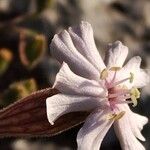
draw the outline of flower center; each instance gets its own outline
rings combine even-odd
[[[111,108],[112,114],[108,117],[111,119],[117,120],[121,118],[125,113],[124,111],[118,113],[117,105],[119,104],[123,104],[128,103],[126,104],[132,103],[134,108],[137,104],[137,99],[140,98],[140,93],[138,89],[134,87],[133,87],[130,89],[127,88],[124,83],[128,81],[128,82],[133,83],[134,79],[134,75],[131,71],[127,77],[121,80],[116,80],[117,76],[117,72],[122,68],[119,67],[113,67],[109,69],[105,69],[101,72],[100,77],[101,80],[104,80],[105,87],[106,87],[108,91],[108,95],[107,98],[109,102],[110,110]],[[114,73],[113,74],[112,78],[109,82],[108,80],[108,77],[110,72]]]

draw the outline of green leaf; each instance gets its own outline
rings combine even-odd
[[[34,79],[29,79],[27,80],[26,80],[18,82],[12,83],[9,87],[4,93],[4,94],[2,98],[3,101],[2,102],[3,105],[6,106],[15,101],[22,98],[27,96],[33,92],[37,90],[37,85]]]
[[[0,74],[1,76],[4,72],[5,74],[5,72],[8,68],[13,56],[10,50],[6,49],[0,49]]]
[[[24,31],[26,32],[22,32],[20,36],[20,40],[19,49],[20,57],[22,64],[26,66],[27,68],[31,69],[35,67],[42,59],[45,52],[46,46],[46,39],[44,35],[33,33],[34,32]]]

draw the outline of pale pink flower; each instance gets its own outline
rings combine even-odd
[[[149,81],[148,75],[140,68],[141,58],[138,56],[131,58],[127,64],[123,66],[128,53],[128,48],[118,41],[109,45],[109,49],[106,53],[105,61],[104,62],[99,54],[94,42],[92,26],[86,22],[82,22],[78,27],[71,27],[67,30],[55,35],[51,44],[51,50],[53,55],[62,65],[60,70],[57,75],[53,88],[58,89],[61,93],[48,98],[46,102],[47,110],[47,117],[52,126],[58,118],[66,113],[78,111],[90,111],[91,113],[78,133],[77,138],[78,150],[99,150],[101,143],[109,129],[113,125],[123,150],[144,150],[143,145],[137,140],[145,141],[145,138],[142,136],[141,131],[143,127],[149,120],[145,117],[137,114],[131,111],[127,103],[133,103],[130,105],[137,106],[137,100],[140,96],[140,93],[137,88],[140,88],[146,85]]]

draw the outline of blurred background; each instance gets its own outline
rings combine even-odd
[[[70,0],[0,0],[0,107],[3,108],[17,100],[28,95],[34,91],[51,86],[54,82],[55,76],[60,67],[56,60],[52,59],[49,45],[54,34],[70,26],[79,24],[81,20],[89,21],[92,25],[94,30],[94,34],[97,46],[103,57],[108,43],[120,40],[130,48],[130,54],[128,59],[134,55],[139,55],[143,58],[142,67],[149,69],[150,67],[150,0]],[[30,138],[26,139],[20,138],[14,138],[0,139],[0,150],[76,150],[76,136],[80,127],[76,127],[60,135],[50,138]],[[150,116],[150,84],[142,90],[142,96],[139,105],[132,110],[148,117]],[[119,143],[112,130],[107,135],[102,145],[102,150],[120,150]],[[143,133],[147,140],[147,141],[143,143],[147,150],[150,150],[150,124],[147,124],[144,129]]]

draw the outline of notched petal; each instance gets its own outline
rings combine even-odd
[[[68,29],[68,33],[69,32],[73,42],[77,50],[85,57],[86,57],[87,60],[92,63],[94,67],[100,71],[102,71],[105,67],[104,63],[96,47],[93,34],[93,30],[91,24],[90,24],[87,22],[82,21],[79,26],[71,27]]]
[[[59,90],[61,92],[65,94],[76,95],[74,94],[79,95],[86,96],[101,97],[101,98],[105,96],[104,94],[105,94],[104,90],[101,84],[98,82],[94,80],[90,80],[79,76],[73,73],[70,69],[68,65],[64,62],[61,67],[60,71],[57,73],[55,82],[53,86],[53,88],[55,88]]]
[[[126,104],[124,106],[120,106],[119,109],[122,110],[126,110],[126,114],[119,120],[114,123],[114,127],[122,148],[124,150],[145,150],[144,146],[137,140],[140,139],[141,141],[145,141],[145,139],[141,133],[141,129],[140,130],[139,126],[141,127],[141,124],[143,128],[143,126],[146,122],[147,121],[146,117],[142,116],[139,115],[132,112]]]
[[[56,120],[61,116],[63,116],[63,115],[71,112],[86,111],[90,111],[100,106],[101,102],[99,99],[99,98],[80,96],[72,95],[58,94],[51,97],[47,98],[46,102],[47,116],[48,119],[51,124],[53,125]]]
[[[111,126],[113,122],[112,120],[107,119],[106,115],[107,116],[109,112],[106,110],[94,110],[96,111],[89,115],[89,116],[86,120],[83,126],[80,130],[77,136],[78,150],[99,150],[100,147],[103,139]]]
[[[50,46],[52,54],[61,64],[64,60],[67,63],[73,72],[83,77],[90,79],[99,79],[99,72],[87,59],[87,58],[80,53],[75,46],[71,38],[69,33],[66,30],[54,36],[53,40],[52,41]]]
[[[106,53],[105,62],[108,68],[115,67],[122,67],[122,65],[123,65],[126,58],[128,54],[128,48],[121,43],[120,41],[117,41],[112,44],[109,44],[108,49],[108,51]]]

